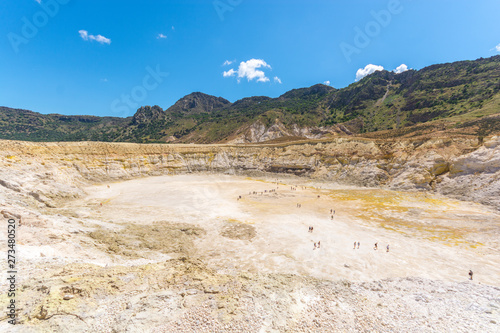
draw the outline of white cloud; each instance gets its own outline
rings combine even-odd
[[[403,64],[402,64],[396,68],[396,69],[392,71],[397,74],[407,71],[408,69],[407,65]]]
[[[108,79],[107,78],[103,78],[99,81],[104,82],[108,82]]]
[[[264,71],[257,69],[260,68],[267,68],[271,69],[271,66],[267,64],[264,60],[260,59],[252,59],[240,63],[237,71],[231,69],[223,73],[223,76],[226,77],[232,76],[237,72],[238,82],[240,82],[241,78],[245,78],[249,81],[256,79],[257,82],[270,82],[269,78],[265,75]]]
[[[175,28],[176,27],[172,26],[172,30],[175,30]]]
[[[498,46],[495,46],[496,51],[499,52],[500,52],[500,44],[496,45]]]
[[[277,83],[282,84],[282,82],[280,78],[276,76],[274,78],[274,82]]]
[[[38,3],[41,4],[41,0],[34,0]]]
[[[358,81],[365,77],[366,76],[375,72],[376,71],[380,71],[384,70],[383,66],[373,65],[374,64],[369,64],[362,68],[358,69],[356,73],[356,81]]]
[[[267,64],[264,60],[260,59],[251,59],[245,62],[241,62],[238,69],[238,79],[246,77],[248,81],[255,79],[257,79],[257,82],[268,82],[270,78],[267,78],[265,74],[262,70],[258,70],[257,68],[267,68],[271,69],[271,66]]]
[[[84,30],[80,30],[79,33],[82,39],[87,40],[88,40],[88,32]]]
[[[105,44],[110,44],[111,42],[111,40],[101,35],[89,35],[87,31],[85,30],[79,30],[80,37],[84,40],[87,41],[97,41],[98,43]]]
[[[156,38],[159,39],[166,39],[167,37],[167,36],[161,33],[159,33]]]
[[[234,61],[232,61],[227,60],[223,63],[222,67],[223,66],[231,65]]]
[[[237,72],[233,69],[228,70],[230,71],[224,71],[223,74],[224,77],[230,77],[235,75],[236,73]]]
[[[328,79],[326,82],[325,80],[323,84],[326,85],[330,86],[331,84],[331,83]]]
[[[94,39],[98,42],[102,44],[110,44],[111,42],[111,40],[101,35],[98,35],[94,37],[93,35],[90,35],[89,38]]]

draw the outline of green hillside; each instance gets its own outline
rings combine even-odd
[[[439,123],[440,128],[453,129],[454,133],[482,136],[500,132],[500,55],[491,58],[434,65],[416,71],[411,70],[398,74],[386,71],[376,72],[342,89],[337,89],[319,84],[312,87],[292,90],[277,98],[262,97],[250,97],[231,103],[223,98],[196,92],[184,97],[166,110],[158,106],[142,106],[133,117],[125,118],[82,116],[44,115],[29,111],[0,107],[0,138],[36,141],[78,141],[82,140],[140,142],[186,142],[209,143],[227,140],[257,121],[269,127],[278,121],[286,127],[327,127],[341,124],[354,134],[372,136],[382,133],[386,136],[408,135],[415,131],[421,131],[424,127],[431,132],[433,124]]]

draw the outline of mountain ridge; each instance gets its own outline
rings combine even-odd
[[[309,139],[321,139],[339,135],[375,136],[379,133],[389,137],[404,131],[406,136],[421,132],[422,124],[444,123],[446,130],[458,134],[482,136],[500,132],[500,121],[497,116],[500,112],[500,56],[432,65],[419,70],[410,70],[400,73],[377,71],[344,88],[338,89],[319,83],[310,87],[293,89],[275,98],[264,96],[245,97],[232,103],[226,99],[198,92],[194,92],[183,97],[165,110],[158,106],[141,106],[132,117],[69,116],[56,114],[43,115],[32,111],[0,107],[0,138],[33,141],[79,141],[205,143],[230,142],[238,143],[259,142],[286,137]],[[489,119],[482,124],[481,119]]]

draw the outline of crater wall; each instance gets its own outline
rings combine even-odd
[[[38,143],[0,140],[0,190],[13,194],[25,194],[40,203],[51,206],[55,200],[82,195],[81,185],[158,175],[199,172],[234,173],[268,172],[289,173],[306,177],[365,187],[381,187],[399,190],[418,190],[433,191],[455,198],[483,203],[500,209],[500,137],[491,137],[480,143],[477,139],[449,138],[423,140],[383,141],[354,138],[339,138],[326,142],[317,142],[271,145],[191,145],[145,144],[89,142],[55,143]]]

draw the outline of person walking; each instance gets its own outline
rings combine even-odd
[[[378,242],[374,244],[374,250],[377,250],[378,248]]]
[[[389,252],[389,243],[386,248],[386,252]]]
[[[469,274],[470,280],[473,280],[473,271],[471,270],[469,270]]]
[[[356,242],[355,240],[353,249],[356,249]]]
[[[360,242],[358,240],[357,244],[357,248],[358,250],[360,246]]]

